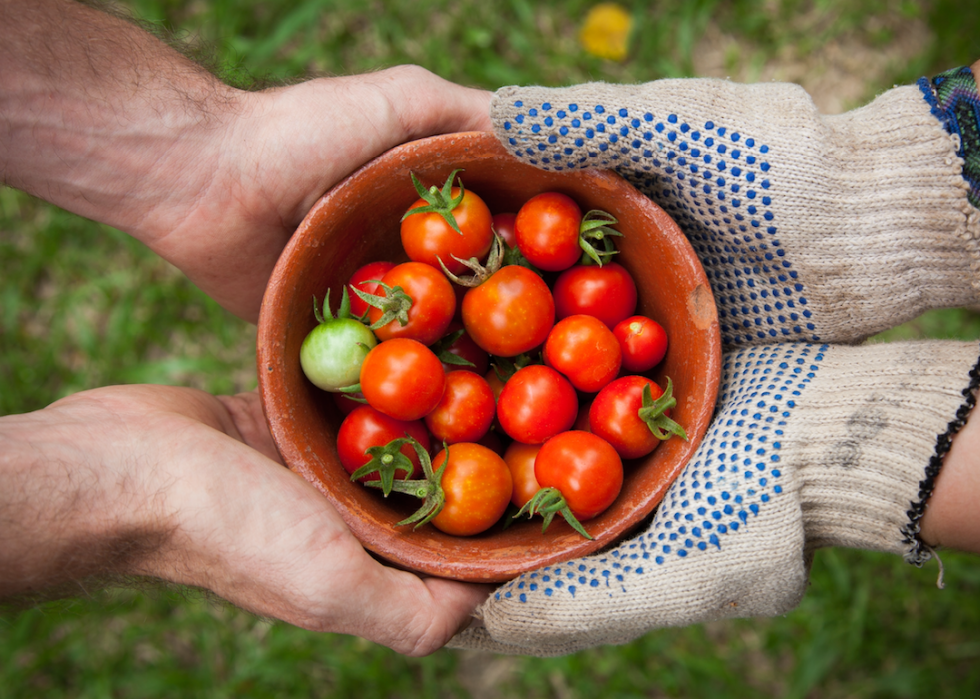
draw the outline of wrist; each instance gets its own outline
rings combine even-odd
[[[0,78],[4,117],[0,125],[0,153],[4,182],[78,214],[117,227],[152,245],[153,239],[167,235],[208,187],[228,136],[230,118],[240,106],[240,93],[130,22],[73,2],[44,0],[34,5],[11,3],[4,7],[0,31],[0,58],[5,66]]]
[[[159,491],[139,469],[119,467],[120,445],[111,435],[129,433],[114,414],[95,401],[82,401],[71,398],[30,414],[0,417],[0,511],[3,515],[3,525],[0,529],[0,597],[37,594],[83,579],[133,573],[145,560],[166,545],[171,530],[156,495]]]

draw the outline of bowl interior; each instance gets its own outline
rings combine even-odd
[[[700,264],[682,232],[662,210],[613,173],[600,171],[546,172],[512,158],[490,133],[466,133],[414,141],[383,154],[328,192],[308,214],[280,258],[265,295],[258,330],[259,391],[275,442],[287,466],[307,479],[333,503],[365,548],[392,564],[426,574],[471,581],[495,582],[507,580],[522,572],[590,553],[615,541],[651,513],[698,444],[710,422],[718,387],[721,355],[719,330],[713,296]],[[377,492],[351,482],[336,456],[336,437],[342,418],[331,397],[305,379],[299,364],[299,345],[316,323],[311,299],[321,299],[329,288],[335,309],[346,281],[359,266],[378,259],[404,260],[399,234],[399,218],[417,198],[409,173],[414,172],[426,186],[439,185],[458,167],[465,186],[482,196],[494,213],[515,211],[531,196],[546,191],[560,191],[574,198],[584,210],[603,209],[619,219],[618,261],[633,274],[639,293],[638,313],[653,317],[665,327],[670,341],[666,358],[652,376],[662,386],[671,377],[677,402],[671,416],[685,428],[691,441],[670,438],[645,459],[627,462],[623,491],[612,507],[585,525],[595,541],[585,540],[557,517],[544,535],[539,520],[518,522],[504,531],[499,525],[484,534],[467,538],[448,536],[428,525],[416,530],[393,526],[417,508],[416,501],[394,494],[386,500]]]

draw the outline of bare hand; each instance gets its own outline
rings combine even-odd
[[[280,465],[255,393],[218,398],[196,390],[158,386],[108,387],[76,394],[38,412],[0,418],[0,480],[6,485],[0,499],[5,518],[0,537],[0,596],[37,592],[49,585],[107,573],[147,575],[182,584],[203,587],[249,611],[313,630],[355,634],[413,656],[435,651],[467,623],[474,608],[486,598],[490,588],[415,575],[383,566],[364,550],[326,499],[304,480]]]

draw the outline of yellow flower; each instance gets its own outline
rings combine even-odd
[[[587,52],[597,57],[619,61],[625,59],[628,49],[628,42],[632,21],[631,15],[621,5],[614,3],[600,3],[592,8],[587,14],[579,36],[580,43]]]

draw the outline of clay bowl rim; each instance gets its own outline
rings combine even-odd
[[[374,159],[327,192],[311,209],[285,248],[273,272],[263,300],[257,335],[257,361],[261,401],[276,445],[285,463],[325,495],[367,550],[385,562],[417,573],[474,582],[502,582],[528,571],[595,552],[616,542],[649,516],[692,455],[709,426],[720,381],[721,343],[715,303],[707,278],[689,242],[670,216],[612,171],[582,170],[558,173],[541,170],[510,156],[491,133],[471,132],[422,139],[399,146]],[[513,190],[520,189],[522,199],[549,188],[570,193],[584,208],[606,208],[637,233],[622,246],[621,263],[630,269],[630,245],[637,255],[656,248],[659,275],[674,278],[676,283],[653,295],[645,291],[653,286],[646,277],[636,280],[642,297],[637,312],[650,312],[651,298],[668,308],[683,307],[671,321],[669,355],[653,376],[663,386],[666,374],[672,371],[678,403],[674,413],[688,431],[689,442],[673,439],[661,444],[651,457],[629,466],[623,493],[610,510],[586,524],[594,540],[583,539],[558,518],[544,535],[538,521],[522,521],[501,532],[499,525],[486,534],[467,538],[445,535],[428,525],[416,531],[392,526],[413,509],[409,502],[382,501],[381,495],[349,481],[330,442],[341,419],[330,397],[307,382],[298,365],[298,345],[313,326],[312,295],[326,293],[327,281],[318,284],[301,264],[324,263],[322,279],[330,279],[331,299],[339,298],[345,279],[361,264],[390,255],[392,241],[398,241],[396,216],[393,231],[369,237],[353,212],[366,210],[369,218],[385,207],[405,211],[417,198],[408,174],[410,168],[427,184],[441,184],[451,170],[461,166],[465,186],[480,193],[496,213],[494,201],[514,200]],[[361,189],[366,182],[389,188],[384,196]],[[491,193],[489,183],[506,171],[508,179]],[[333,230],[330,247],[324,244],[324,229]],[[641,248],[645,241],[656,239],[652,248]]]

